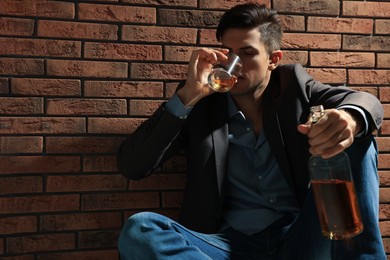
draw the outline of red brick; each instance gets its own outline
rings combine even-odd
[[[198,48],[199,47],[181,46],[165,46],[164,50],[165,54],[165,59],[166,61],[183,62],[188,62],[190,59],[192,51]]]
[[[390,234],[390,221],[381,221],[383,222],[379,222],[380,231],[382,236],[389,236]]]
[[[224,12],[211,11],[193,10],[189,10],[159,9],[159,20],[162,25],[170,25],[192,27],[216,27],[220,19]]]
[[[130,109],[129,114],[133,116],[148,116],[152,115],[157,108],[161,105],[163,101],[155,100],[131,100],[130,103]]]
[[[382,203],[386,203],[390,202],[390,188],[385,187],[381,187],[383,188],[380,188],[379,197],[379,202]]]
[[[390,219],[390,205],[388,204],[380,204],[379,211],[379,216],[380,220],[386,219]]]
[[[87,4],[79,3],[79,11],[78,13],[79,19],[86,20],[111,21],[125,22],[136,23],[147,23],[152,24],[156,23],[156,13],[155,8],[143,7],[139,7],[119,5],[93,4]]]
[[[167,191],[162,193],[162,205],[163,207],[174,208],[180,208],[182,204],[183,198],[183,192],[179,191],[170,191],[172,192]]]
[[[304,16],[292,15],[281,15],[280,18],[283,30],[286,31],[304,31],[305,29],[305,18]]]
[[[197,30],[194,28],[187,28],[167,27],[145,26],[123,25],[122,36],[122,40],[130,41],[152,42],[178,43],[195,44],[197,37]]]
[[[186,175],[184,174],[155,174],[153,175],[140,181],[130,181],[129,189],[132,190],[157,190],[178,189],[184,189],[186,180]]]
[[[12,93],[15,94],[25,95],[42,96],[77,96],[81,95],[81,84],[80,80],[63,79],[59,79],[25,78],[13,78],[11,82],[12,86]]]
[[[123,176],[115,175],[93,175],[83,176],[77,175],[73,176],[68,175],[64,176],[47,176],[46,191],[51,192],[68,192],[91,191],[107,191],[122,190],[126,189],[127,184],[126,180]]]
[[[168,98],[172,97],[176,90],[178,86],[178,83],[174,82],[168,82],[167,84],[166,82],[165,91],[165,97]]]
[[[380,171],[378,172],[380,179],[380,186],[389,186],[390,184],[390,171]]]
[[[315,14],[334,15],[339,15],[339,6],[340,4],[338,0],[315,0],[317,1],[312,0],[308,1],[309,0],[297,0],[293,1],[287,0],[273,0],[273,8],[277,10],[282,13],[284,12],[289,13],[296,13],[300,14],[305,13]]]
[[[76,41],[55,40],[41,39],[31,39],[9,38],[0,38],[0,54],[7,54],[35,56],[67,57],[81,57],[81,43]]]
[[[383,34],[388,35],[390,32],[390,20],[375,20],[375,33],[378,34]]]
[[[377,142],[378,146],[378,150],[381,152],[385,152],[390,150],[390,137],[376,137]],[[390,114],[387,114],[386,118],[390,117]]]
[[[0,198],[0,214],[15,213],[52,212],[63,211],[79,210],[79,195],[34,195],[36,196],[29,195],[31,196],[17,197],[6,197]]]
[[[358,86],[348,85],[348,87],[350,87],[352,89],[359,91],[363,91],[371,94],[375,96],[375,97],[379,97],[379,91],[377,87],[369,86]]]
[[[88,194],[82,195],[81,201],[82,205],[82,210],[109,210],[118,209],[122,210],[129,209],[136,209],[155,208],[159,207],[159,192],[128,192],[126,193],[117,193],[95,194]]]
[[[339,49],[341,46],[341,36],[334,34],[309,34],[289,33],[285,33],[283,37],[282,48],[291,49]]]
[[[141,60],[162,61],[162,47],[155,45],[146,45],[128,44],[106,43],[85,43],[85,57],[88,58],[106,59],[127,60]]]
[[[179,7],[177,6],[192,7],[197,7],[197,0],[123,0],[121,1],[125,3],[138,4],[157,5],[172,6]]]
[[[315,17],[308,17],[308,32],[315,32],[346,33],[369,34],[373,33],[373,20],[369,19],[342,18],[337,18]]]
[[[38,23],[38,36],[50,37],[57,38],[55,37],[64,38],[73,38],[90,39],[113,40],[117,40],[118,25],[103,24],[80,22],[66,22],[60,21],[40,20]]]
[[[362,17],[366,16],[371,17],[388,17],[388,16],[390,12],[390,3],[386,2],[369,2],[363,1],[365,2],[353,1],[344,1],[343,3],[343,7],[342,14],[346,16],[358,16]]]
[[[128,64],[124,62],[113,62],[91,61],[65,60],[47,60],[47,74],[53,76],[59,76],[82,77],[92,77],[115,78],[123,78],[127,77]]]
[[[108,231],[104,230],[105,231],[97,231],[81,232],[79,238],[80,236],[80,247],[83,248],[98,248],[96,249],[104,248],[108,248],[117,247],[117,240],[119,236],[119,230],[112,231]]]
[[[15,177],[2,177],[4,176],[0,177],[0,194],[7,195],[15,194],[28,193],[34,193],[43,192],[43,184],[42,177],[33,176]]]
[[[116,156],[108,155],[87,155],[83,157],[83,171],[86,172],[113,172],[117,170],[117,167]]]
[[[25,136],[20,136],[16,137],[10,136],[0,136],[0,153],[4,154],[9,153],[41,153],[43,150],[43,137]]]
[[[383,102],[389,102],[390,100],[390,88],[388,88],[384,87],[386,88],[381,88],[379,89],[380,93],[380,100]]]
[[[1,258],[1,260],[35,260],[35,256],[32,254],[22,254],[24,255],[20,255],[14,256],[16,255],[10,256],[6,256]]]
[[[75,8],[73,3],[52,1],[48,0],[33,0],[35,1],[27,0],[21,0],[17,1],[13,0],[2,0],[0,3],[0,14],[12,15],[19,16],[32,16],[43,17],[58,18],[73,19],[75,15]]]
[[[150,212],[154,212],[170,218],[174,220],[178,221],[180,217],[180,209],[174,208],[176,209],[155,209],[147,210]],[[125,221],[131,216],[138,213],[143,212],[145,211],[143,210],[134,210],[130,211],[126,211],[124,214],[124,219]]]
[[[61,153],[63,154],[68,153],[115,153],[118,151],[121,141],[123,141],[123,138],[99,137],[46,137],[46,153]]]
[[[8,94],[9,92],[9,80],[6,78],[0,78],[0,94]]]
[[[341,47],[345,50],[353,50],[366,51],[364,52],[371,51],[390,51],[390,38],[385,36],[372,36],[348,35],[344,35],[343,38],[343,47]]]
[[[117,239],[119,235],[120,230],[102,230],[100,231],[94,231],[80,232],[79,237],[79,242],[80,248],[108,248],[117,247]]]
[[[86,133],[85,118],[67,117],[4,117],[0,117],[0,134],[49,134],[47,133],[56,134]]]
[[[28,173],[50,173],[63,172],[61,173],[70,172],[76,172],[80,171],[80,158],[77,156],[0,156],[0,173],[5,174]]]
[[[375,53],[348,52],[310,52],[310,60],[311,66],[322,67],[375,67]]]
[[[37,259],[40,260],[67,260],[71,259],[84,260],[97,260],[95,259],[104,260],[108,260],[119,259],[119,256],[117,250],[103,250],[99,249],[96,251],[87,251],[73,252],[53,253],[40,255],[39,254]]]
[[[42,231],[53,231],[80,230],[97,229],[120,228],[122,225],[121,216],[121,212],[98,212],[94,213],[79,213],[75,214],[53,215],[47,215],[41,216],[41,220],[40,225]]]
[[[319,68],[317,69],[307,69],[307,70],[311,76],[312,75],[314,79],[323,83],[332,84],[345,84],[346,82],[346,70],[344,69],[335,69]]]
[[[220,9],[229,9],[235,5],[239,4],[243,4],[249,2],[246,0],[238,0],[234,1],[228,0],[212,1],[206,0],[200,0],[199,3],[199,7],[201,8]],[[262,4],[268,5],[266,6],[271,7],[271,1],[269,0],[259,0],[255,2],[257,3]]]
[[[88,118],[88,133],[95,134],[132,134],[135,130],[145,119],[139,118]]]
[[[141,97],[163,97],[163,84],[160,82],[147,82],[125,81],[85,81],[84,86],[84,95],[88,97],[128,97],[132,98]]]
[[[306,66],[308,62],[308,52],[306,51],[283,51],[283,56],[282,61],[281,59],[282,64],[287,64],[296,63]]]
[[[16,115],[25,114],[43,114],[43,99],[41,98],[36,98],[32,97],[28,98],[6,97],[0,97],[0,114],[7,115],[12,114]]]
[[[386,118],[390,118],[390,104],[383,104],[384,112],[385,119]]]
[[[380,68],[390,68],[390,53],[378,53],[377,56],[377,67]]]
[[[8,234],[27,233],[36,232],[37,230],[37,217],[35,216],[15,216],[11,217],[4,217],[0,218],[0,234]]]
[[[390,70],[366,70],[356,69],[353,69],[349,70],[349,84],[371,84],[375,85],[380,84],[390,84]]]
[[[0,17],[0,35],[24,36],[30,36],[33,34],[34,28],[34,20],[30,19],[11,18],[5,17]]]
[[[74,234],[43,234],[41,235],[35,235],[20,237],[12,237],[7,239],[8,252],[12,254],[23,253],[35,252],[46,251],[65,250],[74,249],[76,244],[76,239]]]
[[[170,80],[178,80],[185,79],[187,74],[187,65],[162,64],[151,64],[137,63],[133,63],[131,67],[131,77],[137,79],[147,79]]]
[[[0,61],[0,75],[12,74],[15,75],[43,75],[44,73],[44,63],[42,59],[32,59],[12,58],[1,58]]]
[[[390,154],[379,154],[378,160],[379,158],[378,168],[381,169],[390,168]],[[390,187],[388,193],[389,200],[388,198],[387,202],[390,202]]]
[[[220,45],[220,44],[216,39],[216,30],[214,29],[200,29],[199,36],[199,40],[200,44],[205,45]]]
[[[48,99],[46,104],[47,106],[47,114],[52,115],[115,115],[120,115],[127,114],[127,104],[126,100],[122,99]]]
[[[384,120],[382,124],[381,130],[381,134],[384,135],[389,135],[390,133],[390,121],[388,120]],[[389,160],[390,162],[390,157]]]
[[[386,253],[390,252],[390,238],[382,238],[383,243],[384,247]]]

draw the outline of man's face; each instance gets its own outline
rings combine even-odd
[[[270,60],[269,55],[265,48],[264,44],[260,40],[260,33],[257,28],[251,29],[238,29],[233,28],[226,30],[221,40],[224,47],[231,49],[231,51],[235,53],[241,58],[243,65],[241,72],[236,84],[229,92],[233,95],[243,95],[252,93],[256,90],[260,90],[261,93],[268,84],[271,72],[269,69]]]

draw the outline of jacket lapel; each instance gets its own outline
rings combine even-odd
[[[280,111],[284,107],[280,104],[281,90],[281,85],[282,83],[280,77],[278,75],[274,75],[274,76],[268,86],[265,95],[264,93],[263,114],[263,122],[264,132],[272,150],[275,156],[277,162],[288,184],[293,191],[295,191],[295,187],[291,171],[290,166],[285,147],[284,140],[281,129],[280,118],[283,113]],[[274,74],[277,74],[276,70]]]
[[[212,108],[210,111],[210,124],[212,128],[212,140],[214,149],[215,157],[215,163],[217,179],[219,193],[220,197],[222,196],[223,186],[226,174],[226,166],[228,146],[228,124],[227,101],[226,94],[214,93],[214,99],[212,103]]]

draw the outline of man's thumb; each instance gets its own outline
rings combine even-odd
[[[312,125],[306,124],[301,124],[297,126],[298,133],[299,131],[302,135],[303,134],[307,135],[309,133],[311,126]]]

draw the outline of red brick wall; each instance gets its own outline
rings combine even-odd
[[[223,11],[234,4],[248,1],[214,0],[90,0],[86,1],[0,0],[0,259],[117,259],[116,238],[125,219],[135,212],[146,210],[158,211],[173,217],[177,216],[184,180],[185,161],[179,155],[163,166],[160,172],[141,182],[128,182],[116,172],[115,155],[121,141],[139,125],[162,102],[172,95],[179,79],[184,79],[190,51],[197,46],[215,46],[215,27]],[[285,62],[297,62],[307,66],[315,78],[327,83],[348,85],[375,94],[384,103],[386,119],[390,117],[390,5],[389,1],[288,0],[258,1],[274,7],[282,14],[286,32],[284,38]],[[390,120],[386,120],[378,133],[381,186],[381,227],[386,249],[390,253],[390,173]]]

